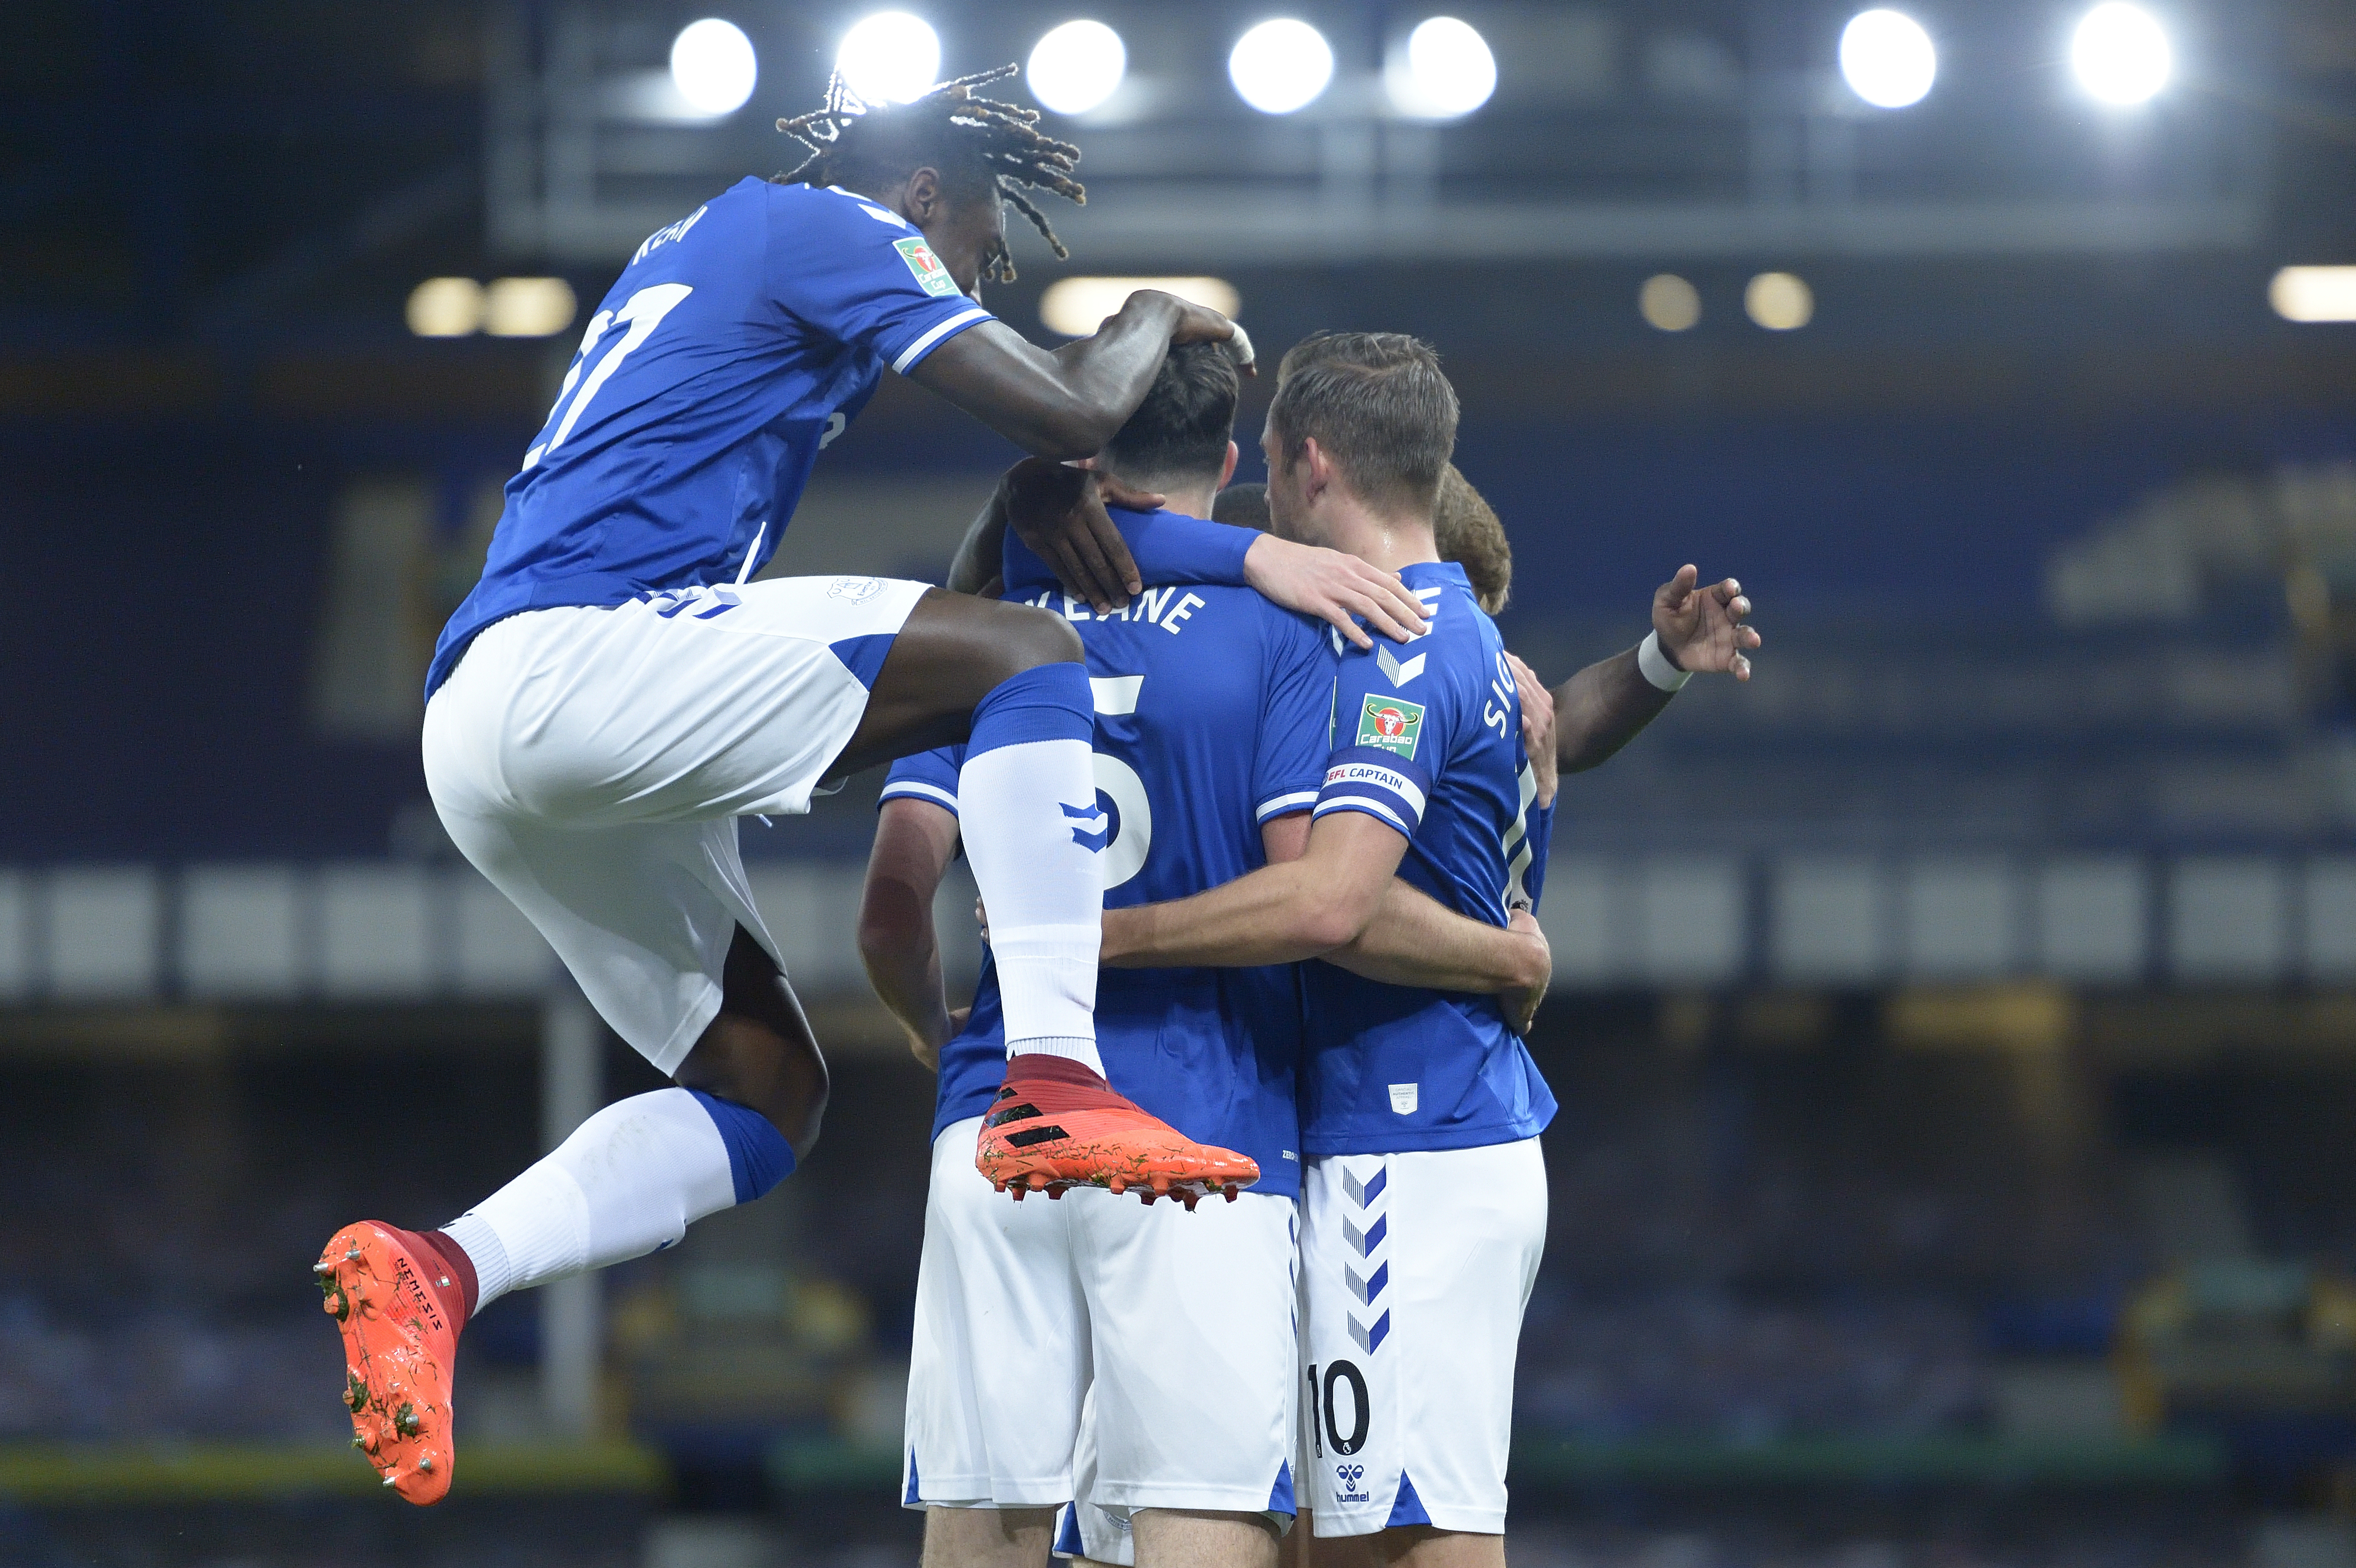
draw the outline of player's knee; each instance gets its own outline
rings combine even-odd
[[[674,1082],[748,1108],[768,1121],[791,1147],[798,1161],[805,1157],[817,1140],[830,1097],[830,1078],[822,1057],[809,1042],[779,1034],[761,1020],[723,1011],[676,1072]]]
[[[1011,606],[1001,635],[993,640],[993,648],[1002,664],[996,675],[1001,680],[1048,664],[1085,662],[1084,646],[1076,631],[1062,616],[1024,606]]]
[[[806,1159],[818,1140],[830,1096],[830,1080],[822,1058],[812,1056],[810,1078],[784,1101],[764,1112],[794,1150],[797,1161]]]
[[[741,930],[723,969],[722,1009],[680,1066],[676,1080],[684,1087],[700,1089],[750,1108],[769,1121],[801,1159],[816,1143],[829,1099],[830,1076],[804,1015],[767,955]]]

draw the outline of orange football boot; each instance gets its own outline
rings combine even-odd
[[[1102,1187],[1119,1195],[1134,1189],[1148,1206],[1162,1196],[1177,1199],[1191,1211],[1200,1199],[1220,1191],[1231,1201],[1261,1174],[1255,1160],[1228,1149],[1197,1143],[1116,1093],[1102,1077],[1080,1062],[1051,1055],[1025,1054],[1010,1059],[1006,1080],[980,1126],[975,1164],[1000,1191],[1011,1191],[1019,1202],[1029,1191],[1045,1191],[1052,1199],[1076,1186]]]
[[[336,1318],[343,1338],[347,1368],[344,1395],[356,1431],[353,1441],[392,1488],[412,1504],[431,1505],[447,1494],[454,1467],[451,1392],[455,1348],[466,1300],[434,1247],[422,1237],[379,1221],[361,1221],[337,1232],[314,1267],[328,1314]]]

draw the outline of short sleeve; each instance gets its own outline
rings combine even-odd
[[[1446,716],[1430,706],[1446,699],[1445,688],[1437,680],[1429,684],[1419,702],[1399,689],[1420,671],[1422,659],[1409,660],[1404,668],[1379,645],[1373,650],[1350,649],[1339,660],[1332,712],[1332,750],[1313,814],[1319,817],[1334,811],[1356,811],[1376,816],[1411,839],[1419,827],[1447,728]],[[1407,676],[1404,683],[1394,678],[1393,670]]]
[[[964,747],[944,747],[898,760],[890,767],[878,803],[895,798],[917,798],[942,806],[954,815],[958,811],[958,790]]]
[[[1141,513],[1115,509],[1109,512],[1130,549],[1142,582],[1148,586],[1178,585],[1247,586],[1243,560],[1258,531],[1165,511]],[[1002,548],[1003,580],[1011,596],[1016,589],[1047,587],[1057,583],[1053,571],[1008,528]]]
[[[1334,680],[1334,657],[1322,627],[1272,605],[1263,606],[1268,650],[1253,781],[1255,818],[1263,823],[1276,816],[1312,809],[1317,801],[1331,751],[1329,734]]]
[[[870,350],[905,375],[947,338],[991,317],[991,313],[959,290],[947,269],[918,231],[889,209],[846,192],[784,185],[770,192],[766,284],[772,297],[811,328],[830,337]]]

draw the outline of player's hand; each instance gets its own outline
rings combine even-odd
[[[1142,585],[1131,554],[1108,514],[1101,482],[1092,471],[1032,456],[1012,467],[1000,481],[1008,523],[1022,541],[1049,565],[1068,593],[1087,603],[1100,614],[1124,607]],[[1116,485],[1117,504],[1130,505],[1146,494]]]
[[[1662,653],[1679,669],[1696,673],[1728,672],[1740,681],[1748,681],[1752,669],[1746,653],[1762,645],[1760,633],[1744,624],[1752,607],[1735,578],[1707,587],[1697,587],[1697,568],[1688,563],[1656,592],[1653,606],[1653,622]]]
[[[1176,313],[1170,340],[1173,346],[1209,341],[1224,345],[1240,373],[1256,376],[1256,354],[1248,336],[1240,325],[1218,312],[1157,291],[1138,291],[1170,302]]]
[[[1499,994],[1509,1025],[1516,1035],[1527,1035],[1550,985],[1551,968],[1550,949],[1532,911],[1516,908],[1509,916],[1507,929],[1526,937],[1532,944],[1532,983]]]
[[[1552,805],[1558,788],[1555,701],[1552,694],[1525,662],[1509,651],[1505,655],[1514,674],[1522,713],[1524,745],[1532,766],[1537,791],[1535,803],[1542,808]]]
[[[1373,639],[1352,617],[1363,616],[1371,628],[1403,643],[1421,635],[1431,612],[1406,586],[1396,572],[1385,571],[1344,552],[1303,545],[1264,533],[1249,546],[1244,561],[1247,583],[1269,599],[1287,608],[1327,620],[1361,650],[1373,647]]]

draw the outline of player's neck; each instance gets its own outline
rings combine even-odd
[[[1200,518],[1210,519],[1215,497],[1219,486],[1205,480],[1186,479],[1173,480],[1165,476],[1114,473],[1107,469],[1107,476],[1135,488],[1161,494],[1164,497],[1162,509]]]
[[[1204,487],[1182,487],[1164,485],[1159,487],[1164,496],[1163,509],[1198,518],[1211,517],[1215,489]]]
[[[1440,560],[1430,520],[1399,513],[1378,511],[1350,498],[1338,500],[1330,521],[1329,537],[1333,546],[1385,571],[1398,571],[1410,565]]]

